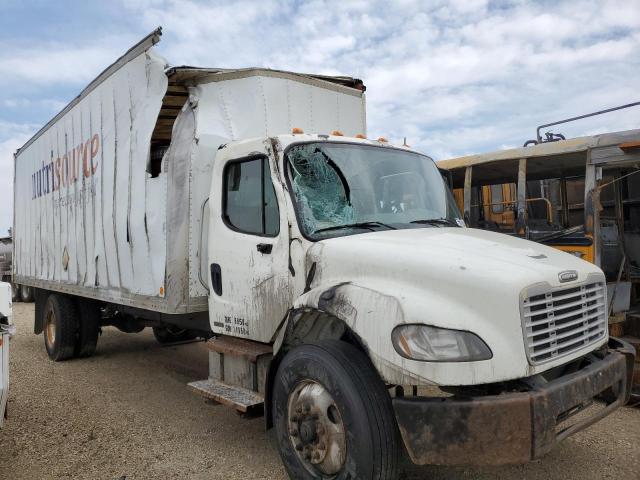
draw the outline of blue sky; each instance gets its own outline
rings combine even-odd
[[[640,0],[566,1],[541,2],[468,0],[432,1],[396,0],[286,1],[272,0],[226,2],[186,0],[132,0],[92,1],[0,0],[0,235],[12,224],[12,153],[69,101],[100,71],[156,26],[163,25],[163,39],[157,48],[170,64],[218,67],[261,66],[306,72],[350,75],[362,78],[367,86],[368,132],[370,137],[384,136],[399,144],[405,136],[409,144],[437,159],[515,146],[534,136],[536,125],[582,113],[640,100]],[[567,137],[640,127],[640,107],[557,128]]]

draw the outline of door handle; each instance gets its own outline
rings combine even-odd
[[[257,251],[263,254],[269,254],[272,252],[273,244],[261,243],[257,245]]]
[[[210,264],[211,278],[212,288],[215,293],[220,297],[222,293],[221,268],[219,264]]]

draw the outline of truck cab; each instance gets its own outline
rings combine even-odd
[[[558,441],[607,415],[628,400],[633,348],[607,335],[606,281],[599,267],[550,247],[498,233],[467,228],[448,186],[431,158],[405,147],[394,147],[387,142],[332,135],[298,133],[230,143],[221,149],[214,164],[208,210],[208,264],[209,314],[213,333],[210,383],[193,382],[192,388],[218,401],[221,382],[237,383],[258,394],[256,402],[264,405],[268,425],[275,425],[283,459],[293,478],[328,478],[348,468],[364,452],[348,442],[351,435],[375,437],[371,430],[380,428],[386,440],[399,434],[413,462],[420,464],[494,464],[522,462],[544,455]],[[242,351],[254,348],[254,367],[240,374],[226,361],[239,339]],[[565,423],[599,395],[607,400],[597,413],[586,420]],[[372,451],[393,456],[395,452],[371,445]],[[327,377],[326,370],[343,368]]]

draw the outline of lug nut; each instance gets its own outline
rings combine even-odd
[[[326,447],[324,443],[320,443],[318,446],[318,449],[321,450],[325,450],[326,448]]]
[[[291,436],[296,437],[298,436],[298,433],[297,429],[292,429],[290,433]]]
[[[302,412],[302,407],[298,406],[296,409],[296,412],[299,414],[303,413]]]
[[[309,412],[311,409],[311,407],[308,403],[304,405],[304,408],[305,412]]]
[[[299,443],[295,445],[295,449],[298,451],[302,451],[303,449],[303,448],[302,444]]]

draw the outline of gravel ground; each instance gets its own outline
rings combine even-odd
[[[186,389],[186,382],[207,377],[207,353],[202,343],[163,347],[156,343],[149,329],[139,334],[124,334],[112,328],[104,328],[96,355],[89,359],[53,363],[48,360],[41,336],[33,335],[33,304],[14,304],[14,319],[18,332],[12,343],[10,395],[8,409],[9,418],[0,434],[0,479],[38,479],[61,478],[86,479],[286,479],[271,434],[265,433],[262,418],[246,420],[225,407],[208,405]],[[587,430],[565,441],[544,459],[521,466],[493,468],[406,467],[405,480],[436,479],[593,479],[597,478],[640,479],[640,409],[624,408]]]

